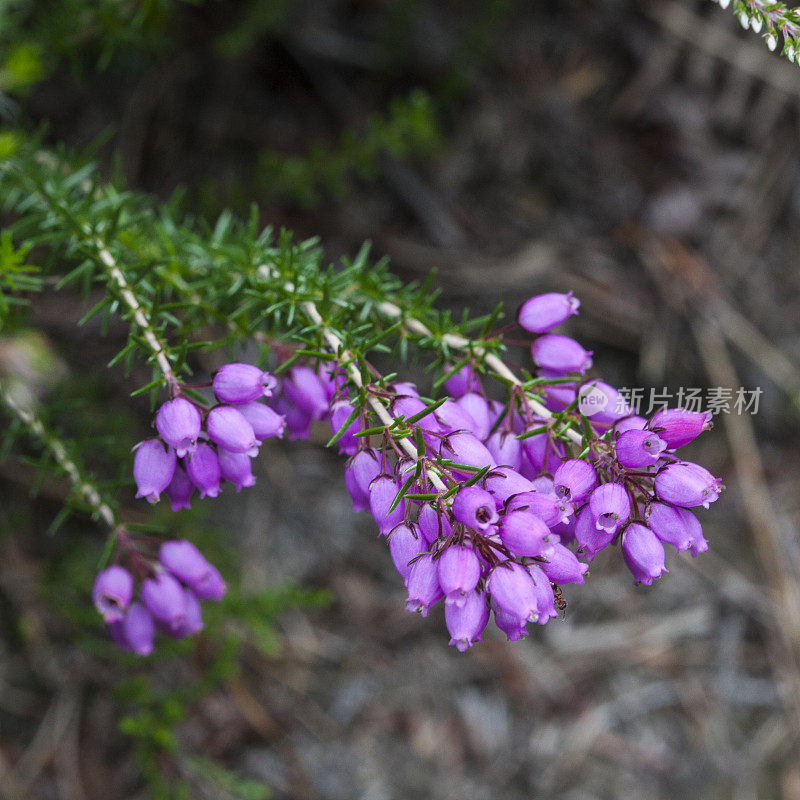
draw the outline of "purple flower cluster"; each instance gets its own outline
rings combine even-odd
[[[138,498],[145,498],[151,503],[157,502],[162,492],[166,493],[173,511],[189,508],[192,495],[196,489],[201,498],[218,496],[223,480],[232,483],[238,491],[255,483],[250,459],[258,453],[260,443],[267,438],[282,435],[286,424],[285,417],[259,399],[271,397],[278,380],[254,365],[230,362],[221,367],[214,376],[212,387],[219,404],[209,409],[201,407],[185,396],[179,395],[161,405],[156,415],[155,424],[159,437],[141,442],[136,448],[133,469]]]
[[[161,545],[157,560],[147,560],[137,552],[133,552],[135,565],[142,578],[139,587],[139,600],[134,600],[135,581],[131,572],[119,565],[110,566],[97,575],[93,590],[93,599],[95,606],[108,625],[111,636],[122,649],[145,657],[153,651],[156,629],[178,641],[203,629],[200,602],[204,600],[220,600],[226,592],[226,585],[217,569],[207,561],[191,542],[184,540],[166,541]]]

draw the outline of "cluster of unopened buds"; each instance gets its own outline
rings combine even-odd
[[[530,298],[518,311],[518,327],[536,335],[530,349],[536,376],[524,385],[509,385],[506,403],[486,397],[479,375],[479,362],[470,359],[450,370],[444,383],[445,397],[435,401],[422,398],[413,384],[377,382],[362,388],[362,395],[381,402],[394,424],[370,428],[368,405],[361,408],[348,395],[341,366],[295,364],[280,382],[254,366],[228,363],[216,373],[212,385],[220,405],[206,412],[180,397],[163,404],[155,420],[160,437],[138,446],[134,470],[139,496],[154,501],[166,490],[174,509],[186,507],[193,488],[214,497],[222,476],[238,488],[253,484],[249,461],[261,439],[287,432],[292,439],[307,437],[312,421],[328,418],[341,452],[347,455],[344,480],[355,511],[368,510],[388,543],[391,558],[407,589],[406,609],[424,615],[441,599],[451,644],[462,652],[478,641],[491,616],[511,642],[527,634],[528,623],[545,624],[564,607],[561,585],[582,584],[590,562],[604,549],[617,544],[635,583],[649,585],[666,571],[665,544],[698,555],[708,548],[699,522],[690,508],[710,506],[724,487],[702,466],[681,459],[675,452],[709,428],[711,414],[680,409],[662,410],[647,419],[635,415],[611,385],[585,377],[593,355],[572,338],[550,332],[578,311],[579,303],[571,294],[551,293]]]

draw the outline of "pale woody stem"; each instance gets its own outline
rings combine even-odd
[[[343,349],[343,344],[339,337],[326,326],[314,303],[306,300],[302,305],[309,317],[320,329],[324,338],[334,353],[338,353],[341,358],[349,362],[346,368],[350,378],[360,389],[363,385],[359,369],[352,360],[353,356],[349,351]],[[385,426],[391,426],[395,420],[376,396],[369,395],[367,402]],[[419,459],[416,446],[406,437],[397,440],[400,447],[415,461]],[[437,474],[431,471],[427,474],[432,483],[439,492],[447,491],[447,487]]]
[[[45,446],[52,454],[58,465],[63,469],[76,492],[109,527],[113,529],[117,526],[116,514],[113,510],[102,498],[97,488],[83,478],[77,466],[70,458],[62,442],[47,432],[40,420],[30,412],[20,406],[6,390],[0,388],[0,401],[25,425],[29,432]]]

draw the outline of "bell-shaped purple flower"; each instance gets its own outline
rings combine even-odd
[[[518,641],[520,638],[528,635],[528,631],[526,627],[527,620],[522,620],[515,615],[507,612],[500,608],[492,599],[491,604],[494,615],[494,621],[498,628],[505,633],[507,637],[507,641],[512,642]]]
[[[646,430],[628,430],[618,436],[615,446],[616,458],[620,465],[627,468],[638,469],[648,467],[657,462],[667,445],[656,433]]]
[[[427,617],[431,606],[440,600],[444,595],[439,583],[437,565],[432,559],[431,555],[426,553],[414,562],[406,582],[408,594],[405,609],[410,612],[419,612],[423,617]]]
[[[469,426],[469,430],[474,433],[477,438],[483,441],[488,437],[493,421],[487,400],[479,394],[474,392],[468,392],[455,401],[457,405],[467,412],[474,422],[474,426]]]
[[[245,417],[233,406],[217,406],[209,412],[206,421],[206,429],[211,440],[226,450],[236,453],[245,453],[250,456],[257,456],[259,447],[252,427]]]
[[[498,429],[487,438],[485,444],[497,464],[509,466],[515,470],[519,468],[522,456],[522,443],[513,432]]]
[[[437,561],[438,577],[440,586],[445,595],[447,605],[454,604],[460,606],[464,604],[466,595],[475,589],[481,576],[481,564],[477,554],[473,548],[461,545],[452,545],[443,552]]]
[[[445,620],[447,629],[451,637],[448,645],[457,647],[459,652],[465,652],[474,644],[481,641],[481,634],[489,620],[489,612],[485,595],[475,591],[471,591],[463,599],[462,604],[446,604],[445,609]]]
[[[687,509],[656,502],[650,504],[647,516],[647,524],[662,542],[675,546],[678,551],[689,550],[695,558],[699,553],[708,551],[708,542],[703,536],[701,524],[692,512]]]
[[[444,387],[448,395],[455,398],[459,398],[467,392],[480,392],[480,383],[472,365],[466,364],[459,369],[444,382]],[[445,374],[450,368],[445,365]]]
[[[656,579],[666,572],[664,547],[655,534],[649,527],[640,523],[632,523],[624,529],[621,547],[624,561],[634,577],[634,584],[642,583],[649,586]]]
[[[440,449],[441,458],[449,459],[458,464],[463,464],[480,468],[487,466],[494,466],[495,462],[491,454],[486,448],[473,434],[466,431],[458,431],[448,435],[442,442]]]
[[[612,542],[616,534],[616,528],[598,528],[588,503],[577,513],[574,531],[575,542],[582,555],[590,561],[602,550]]]
[[[514,495],[535,490],[533,484],[513,468],[506,466],[499,466],[488,473],[483,482],[485,487],[494,497],[497,504],[502,505],[507,500]]]
[[[217,454],[210,446],[200,442],[194,452],[187,455],[185,460],[188,477],[197,488],[201,498],[208,497],[216,497],[220,490],[221,470]]]
[[[618,436],[629,430],[643,430],[647,424],[647,420],[643,417],[632,414],[616,421],[613,427],[614,434]]]
[[[397,525],[403,521],[404,513],[404,503],[402,499],[393,510],[389,510],[401,486],[399,482],[387,475],[380,475],[371,482],[369,489],[369,504],[371,513],[379,529],[381,535],[386,535]]]
[[[254,486],[255,478],[252,472],[252,466],[250,457],[245,453],[234,453],[219,447],[217,455],[220,467],[221,478],[230,482],[235,486],[237,493],[244,487]]]
[[[133,652],[137,655],[142,656],[150,655],[154,649],[155,629],[154,619],[145,606],[138,602],[133,602],[122,619],[113,623],[110,627],[110,631],[114,639],[123,650]]]
[[[522,304],[517,315],[517,322],[523,329],[534,333],[544,333],[556,327],[564,322],[571,316],[577,314],[581,302],[570,292],[565,294],[559,293],[546,293],[532,297]]]
[[[257,400],[261,397],[272,397],[272,390],[277,386],[277,380],[270,374],[253,365],[242,363],[230,363],[222,366],[217,372],[213,379],[212,386],[215,396],[223,403],[245,403]]]
[[[225,595],[226,587],[216,568],[207,561],[194,544],[186,540],[170,540],[162,544],[159,553],[159,559],[162,565],[173,575],[189,587],[199,598],[219,600]]]
[[[452,533],[452,526],[446,514],[438,510],[428,503],[424,503],[420,507],[417,523],[419,530],[426,542],[430,545],[439,537],[447,538]]]
[[[716,500],[723,489],[720,479],[716,478],[707,470],[699,465],[689,462],[679,462],[668,465],[657,474],[655,480],[655,486],[656,494],[660,500],[670,504],[685,507],[702,506],[709,509],[710,504]]]
[[[170,502],[170,508],[174,513],[182,509],[191,509],[190,500],[195,488],[195,487],[182,465],[178,464],[175,470],[170,484],[166,487],[165,492]]]
[[[537,338],[533,343],[531,350],[532,358],[536,365],[542,368],[561,373],[584,372],[592,366],[592,351],[587,351],[575,340],[559,334],[547,334]]]
[[[160,572],[153,578],[148,578],[143,581],[140,591],[142,601],[155,619],[164,624],[167,630],[176,631],[183,625],[186,619],[186,601],[183,588],[180,584],[170,573]]]
[[[630,516],[630,500],[624,487],[620,484],[611,482],[598,487],[591,493],[589,505],[597,528],[615,533],[619,528]]]
[[[252,427],[256,440],[261,441],[273,437],[282,437],[286,426],[286,421],[284,417],[268,405],[258,402],[238,404],[236,408]]]
[[[203,629],[202,613],[198,597],[194,593],[191,589],[184,589],[184,615],[183,622],[178,626],[173,628],[166,625],[162,625],[165,633],[176,640],[180,640],[188,636],[194,635]]]
[[[328,414],[328,399],[324,385],[315,372],[308,366],[295,366],[290,370],[289,377],[283,382],[283,392],[290,403],[302,411],[312,419],[322,419]]]
[[[564,584],[569,583],[581,585],[584,583],[584,574],[588,569],[588,565],[579,561],[574,553],[560,543],[555,543],[547,557],[547,561],[539,565],[550,581],[557,584]]]
[[[497,607],[503,611],[517,618],[521,624],[538,619],[538,604],[534,582],[528,571],[518,563],[508,560],[493,568],[488,577],[486,587]]]
[[[133,579],[130,573],[121,566],[113,565],[101,571],[96,577],[92,594],[94,605],[107,623],[111,623],[122,619],[131,601],[133,590]]]
[[[544,625],[552,618],[558,618],[558,613],[555,608],[555,598],[549,577],[543,570],[543,565],[529,564],[526,568],[534,582],[537,601],[537,611],[538,615],[537,624]]]
[[[547,471],[554,472],[563,460],[565,453],[563,444],[558,441],[553,441],[547,433],[543,432],[522,440],[523,448],[525,453],[536,471]]]
[[[595,423],[610,425],[621,419],[633,414],[633,410],[618,390],[612,386],[600,380],[594,379],[583,384],[578,391],[579,402],[578,406],[580,411]]]
[[[696,412],[684,409],[665,409],[654,414],[648,423],[648,428],[657,433],[660,438],[665,441],[668,449],[673,450],[681,447],[691,442],[702,432],[712,427],[712,415],[710,411],[704,412]]]
[[[337,433],[341,427],[347,420],[353,411],[353,407],[348,399],[341,399],[333,402],[330,407],[330,424],[332,433]],[[357,417],[348,427],[342,436],[338,441],[339,453],[347,455],[353,455],[358,451],[359,441],[355,435],[361,428],[359,421]]]
[[[352,501],[353,510],[357,512],[369,509],[369,485],[380,473],[380,459],[374,449],[366,449],[358,452],[345,463],[345,484]]]
[[[394,394],[399,395],[406,395],[414,397],[419,397],[419,392],[415,384],[411,382],[404,382],[395,382],[391,384],[391,389]]]
[[[279,397],[276,402],[275,406],[277,413],[283,417],[285,425],[285,431],[289,441],[302,440],[308,439],[310,432],[310,427],[313,420],[311,416],[303,410],[290,403],[285,397]]]
[[[553,489],[556,495],[572,502],[578,502],[587,496],[597,485],[597,476],[594,467],[586,461],[578,459],[570,459],[561,463],[553,477]]]
[[[510,498],[506,506],[506,514],[519,510],[525,510],[542,520],[550,528],[567,519],[572,509],[562,504],[558,498],[536,491],[521,493]]]
[[[389,546],[390,554],[393,564],[405,583],[412,568],[411,561],[427,550],[427,544],[421,536],[413,523],[402,523],[393,528],[389,535]]]
[[[453,499],[452,508],[453,515],[457,521],[468,527],[478,531],[488,531],[499,519],[495,504],[494,497],[487,491],[474,485],[461,488]]]
[[[179,397],[162,404],[157,413],[155,423],[159,434],[166,443],[175,449],[178,457],[183,457],[188,452],[194,449],[201,429],[201,418],[200,413],[196,406],[185,398]]]
[[[165,448],[159,438],[143,441],[137,448],[134,457],[133,474],[137,487],[136,498],[144,498],[151,503],[155,503],[160,499],[160,495],[170,483],[175,471],[177,460],[175,451],[170,447]]]
[[[442,433],[449,433],[457,431],[468,431],[474,435],[478,434],[478,425],[468,411],[456,402],[448,399],[437,408],[432,417],[422,418],[426,421],[424,427]],[[427,424],[427,419],[434,419],[438,427],[433,427]]]
[[[524,557],[534,557],[542,554],[547,538],[550,533],[548,526],[538,517],[528,510],[517,510],[506,513],[502,518],[499,532],[502,543],[513,555]]]

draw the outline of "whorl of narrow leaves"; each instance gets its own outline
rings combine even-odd
[[[782,40],[781,54],[796,64],[800,64],[800,9],[787,7],[784,2],[766,2],[766,0],[735,0],[732,5],[730,0],[714,0],[724,9],[730,6],[744,29],[749,29],[762,37],[770,50],[775,51]]]

